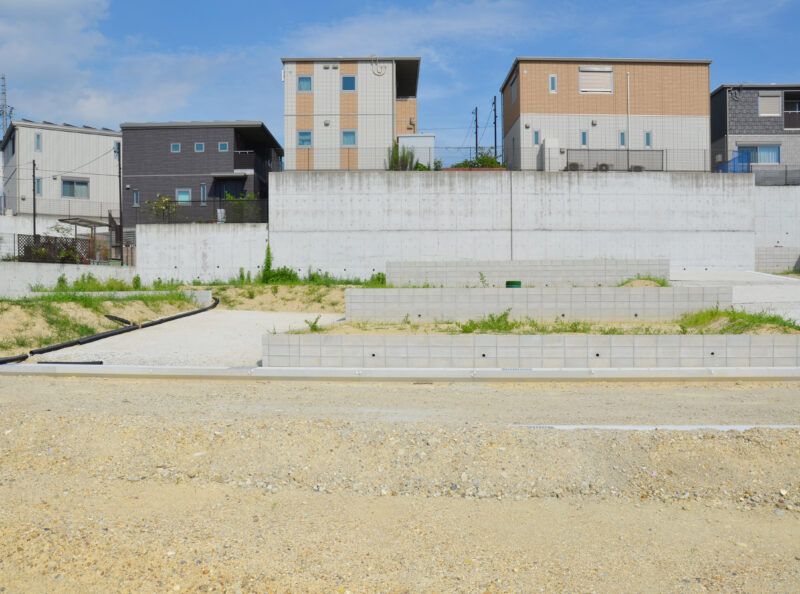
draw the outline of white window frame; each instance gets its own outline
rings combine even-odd
[[[42,135],[40,132],[36,132],[38,133],[35,133],[35,149],[34,147],[35,152],[41,152],[42,150]]]
[[[627,143],[627,135],[626,131],[620,131],[619,134],[619,145],[620,147],[625,148]]]
[[[170,143],[170,152],[173,153],[180,153],[181,151],[181,143],[177,142],[174,142]],[[177,151],[176,149],[177,146]]]
[[[138,189],[134,189],[133,192],[133,207],[140,207],[140,194]]]
[[[221,152],[229,152],[229,142],[225,141],[219,141],[218,144],[218,151]],[[226,148],[223,148],[223,144],[224,146]]]
[[[313,130],[297,130],[297,148],[300,149],[313,148]],[[300,133],[308,133],[310,141],[309,144],[300,144]]]
[[[645,131],[644,134],[644,148],[647,149],[652,149],[653,142],[653,136],[652,131]]]
[[[588,130],[581,130],[580,133],[580,144],[581,148],[585,148],[588,147]]]
[[[614,74],[613,67],[609,66],[579,66],[579,94],[613,94],[614,84]],[[611,76],[610,79],[610,90],[583,90],[583,72],[609,72]]]
[[[533,146],[540,146],[540,140],[541,142],[540,135],[540,131],[538,130],[534,130],[533,133]]]
[[[35,180],[35,192],[36,196],[42,196],[42,191],[43,181],[41,177],[37,177]]]
[[[302,75],[297,75],[297,85],[296,92],[300,94],[304,94],[313,93],[313,75]],[[308,78],[310,82],[310,88],[307,90],[300,90],[300,79]]]
[[[203,183],[201,184],[200,185],[200,201],[201,205],[206,205],[207,203],[207,184]]]
[[[357,92],[358,88],[357,75],[353,74],[341,74],[341,81],[340,88],[341,92],[346,93],[353,93]],[[345,77],[346,78],[353,78],[354,84],[354,88],[350,90],[345,90],[343,87]]]
[[[194,142],[194,152],[197,153],[201,153],[205,152],[205,143],[203,142]],[[198,147],[200,147],[199,149],[198,151]]]
[[[191,198],[191,188],[176,188],[175,195],[175,202],[180,205],[191,204],[192,199]],[[180,192],[188,192],[189,199],[185,201],[179,199],[178,197]]]
[[[558,90],[558,79],[557,74],[549,74],[549,92],[552,94],[557,94]]]
[[[356,148],[358,145],[358,137],[356,129],[343,129],[341,132],[341,144],[342,148]],[[352,132],[354,136],[354,144],[344,144],[344,133]]]
[[[90,180],[85,178],[80,178],[62,177],[61,181],[62,183],[62,189],[61,193],[63,198],[70,199],[87,200],[91,198],[90,189]],[[86,184],[87,196],[85,197],[72,196],[68,196],[64,195],[64,182],[70,182],[74,184],[78,183],[81,184]]]
[[[783,97],[781,92],[776,92],[765,92],[759,93],[758,100],[758,113],[759,117],[778,117],[782,116],[783,102]],[[777,113],[762,113],[762,98],[766,98],[777,99],[778,101]]]

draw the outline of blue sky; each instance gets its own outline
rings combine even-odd
[[[571,56],[711,59],[711,89],[723,83],[800,83],[800,63],[795,50],[800,19],[800,0],[774,1],[709,0],[697,2],[621,2],[480,0],[445,2],[315,1],[311,2],[127,0],[0,0],[0,71],[7,73],[9,102],[18,117],[117,128],[122,121],[243,119],[263,120],[279,140],[283,139],[283,88],[280,79],[280,57],[389,55],[422,56],[418,98],[420,131],[437,133],[437,146],[456,146],[475,141],[469,130],[472,109],[478,105],[482,131],[494,96],[516,56]],[[492,129],[482,132],[482,145],[492,145]]]

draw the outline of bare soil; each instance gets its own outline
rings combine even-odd
[[[753,429],[745,431],[561,431],[520,425],[553,423],[800,423],[800,391],[795,383],[525,384],[403,384],[118,380],[5,376],[0,383],[0,588],[8,592],[361,591],[616,591],[749,591],[796,592],[800,587],[800,432],[796,429]]]
[[[345,313],[345,286],[334,286],[330,287],[310,285],[287,286],[283,285],[246,285],[244,286],[210,286],[206,287],[188,286],[181,288],[186,289],[206,288],[211,290],[213,295],[220,298],[220,309],[226,309],[256,311],[296,312]]]

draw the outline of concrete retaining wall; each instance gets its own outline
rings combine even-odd
[[[54,287],[59,277],[63,275],[69,283],[78,279],[81,275],[90,274],[99,280],[118,279],[130,284],[136,273],[136,269],[116,266],[93,266],[68,264],[35,263],[19,262],[0,262],[0,297],[9,298],[17,298],[25,296],[33,285],[39,284],[48,287]]]
[[[753,269],[754,263],[754,199],[764,188],[754,186],[752,176],[692,173],[496,172],[318,172],[291,171],[270,175],[270,235],[276,266],[286,265],[304,273],[310,265],[340,276],[369,277],[373,272],[384,271],[388,261],[603,259],[669,259],[674,266]]]
[[[510,309],[512,318],[530,317],[539,320],[567,319],[602,320],[671,320],[683,314],[715,307],[726,308],[732,304],[732,287],[611,287],[607,288],[537,288],[503,289],[454,288],[444,289],[346,289],[346,319],[401,321],[407,315],[411,321],[429,322],[437,320],[461,321],[480,318],[490,313],[498,314]]]
[[[143,282],[149,284],[158,279],[164,280],[175,279],[190,282],[197,280],[202,282],[225,281],[238,276],[240,268],[254,276],[259,275],[264,263],[268,235],[266,223],[247,224],[209,224],[137,225],[136,268]]]
[[[800,248],[796,247],[756,247],[755,258],[755,270],[762,272],[784,272],[788,270],[796,270],[800,269]]]
[[[587,260],[497,261],[403,262],[388,262],[386,267],[387,283],[394,286],[422,286],[427,284],[434,287],[482,287],[482,280],[488,287],[504,287],[507,280],[519,280],[525,286],[574,286],[579,287],[614,286],[639,274],[668,279],[670,272],[670,261],[664,259],[642,260],[611,260],[585,259]]]
[[[463,368],[620,368],[721,367],[792,367],[800,364],[799,351],[800,335],[681,335],[639,336],[561,335],[312,335],[266,335],[263,340],[263,367]]]

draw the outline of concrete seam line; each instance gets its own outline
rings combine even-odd
[[[35,366],[24,364],[14,364],[0,367],[0,375],[36,375],[117,377],[190,378],[241,378],[245,379],[319,381],[409,381],[430,380],[453,381],[617,381],[760,380],[800,381],[800,368],[753,367],[727,368],[635,368],[601,369],[583,368],[527,370],[513,373],[502,369],[442,368],[333,368],[193,367],[109,365],[99,368],[65,364],[53,365],[43,364]]]

